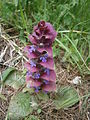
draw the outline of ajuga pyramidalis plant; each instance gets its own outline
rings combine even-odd
[[[35,26],[33,30],[33,33],[29,35],[29,38],[32,44],[33,45],[27,45],[25,48],[26,53],[27,51],[27,56],[29,60],[25,65],[26,69],[27,69],[26,80],[27,87],[32,88],[34,88],[36,93],[37,92],[38,92],[42,90],[42,91],[46,92],[55,91],[56,89],[56,75],[54,69],[54,62],[53,57],[52,44],[55,39],[56,35],[57,37],[57,33],[54,29],[53,26],[49,23],[44,21],[40,21],[38,24],[38,25]]]

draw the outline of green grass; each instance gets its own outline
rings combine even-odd
[[[90,13],[89,15],[90,9],[90,0],[45,0],[0,0],[0,17],[2,22],[6,22],[9,25],[13,27],[19,31],[20,35],[19,35],[22,42],[25,43],[27,38],[28,33],[32,33],[33,27],[35,25],[39,22],[37,21],[43,20],[51,22],[55,28],[57,30],[58,34],[57,38],[53,46],[55,52],[56,50],[57,52],[56,56],[57,55],[59,54],[59,51],[63,49],[64,51],[64,57],[62,58],[63,62],[68,62],[74,67],[78,66],[77,67],[82,74],[90,74],[89,63],[90,65]],[[58,50],[57,48],[58,45]]]

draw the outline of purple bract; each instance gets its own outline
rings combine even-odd
[[[25,51],[27,52],[27,56],[29,59],[29,61],[25,64],[25,68],[26,67],[28,71],[26,75],[26,82],[28,87],[30,88],[34,88],[36,93],[37,92],[38,92],[42,90],[43,91],[47,93],[47,92],[56,90],[56,75],[54,69],[53,53],[52,50],[52,43],[54,42],[56,35],[57,37],[57,33],[54,29],[53,26],[49,23],[44,21],[40,21],[34,28],[34,32],[33,33],[29,35],[29,38],[32,44],[33,45],[29,45],[25,47]]]

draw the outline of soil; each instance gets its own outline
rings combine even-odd
[[[50,93],[50,100],[48,100],[48,103],[43,101],[40,104],[42,110],[40,114],[39,114],[36,112],[32,113],[37,116],[38,116],[40,120],[90,120],[90,104],[90,98],[87,99],[84,107],[83,104],[83,100],[80,101],[80,102],[73,106],[67,109],[63,109],[57,110],[52,103],[53,101],[52,102],[53,93]],[[76,76],[80,76],[79,72],[78,72],[77,68],[73,68],[67,63],[63,63],[61,57],[62,53],[63,55],[63,50],[61,54],[56,58],[55,59],[55,64],[57,79],[57,88],[63,86],[68,85],[72,86],[78,91],[78,95],[82,96],[88,93],[90,84],[89,79],[85,78],[81,76],[81,84],[77,85],[72,84],[70,81],[72,81]],[[12,44],[11,44],[6,40],[7,38],[15,43],[21,49],[21,53],[23,53],[23,46],[20,42],[19,38],[16,36],[17,37],[13,37],[11,33],[10,32],[9,37],[6,37],[6,33],[3,33],[3,36],[5,36],[5,39],[4,37],[0,37],[0,56],[3,51],[4,53],[4,51],[7,46],[7,50],[6,50],[1,62],[0,63],[0,74],[7,68],[11,66],[16,68],[20,70],[22,70],[24,69],[23,64],[24,64],[24,60],[21,58],[17,58],[20,56],[20,52],[19,54],[13,47]],[[5,120],[5,116],[6,116],[10,100],[12,95],[13,95],[14,91],[14,89],[9,86],[2,86],[2,87],[1,91],[3,95],[8,99],[6,100],[2,100],[0,97],[0,120]],[[15,34],[17,35],[17,33]]]

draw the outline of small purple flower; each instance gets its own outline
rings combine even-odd
[[[34,89],[35,87],[35,92],[38,93],[40,89],[40,86],[38,87],[35,86]]]
[[[31,54],[34,50],[35,53],[35,48],[33,44],[32,46],[30,46],[29,51]]]
[[[46,85],[49,84],[49,81],[45,80],[43,81]]]
[[[48,54],[44,54],[46,55],[40,57],[40,60],[42,60],[42,62],[47,62]]]
[[[31,77],[32,77],[32,72],[28,71],[27,70],[27,75]]]
[[[50,71],[47,67],[44,71],[46,73],[47,73],[48,76],[50,73]]]
[[[31,60],[30,59],[30,63],[31,67],[36,67],[36,63]]]
[[[40,60],[42,60],[42,62],[46,62],[47,61],[45,57],[40,57]]]
[[[35,73],[34,76],[35,79],[39,79],[40,77],[40,73]]]

